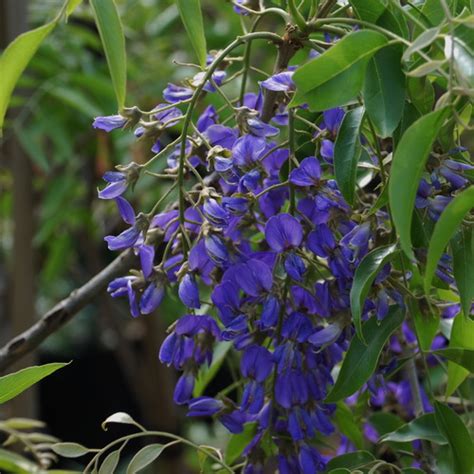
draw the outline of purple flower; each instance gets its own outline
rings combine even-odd
[[[193,92],[191,88],[180,86],[174,85],[176,84],[169,83],[167,87],[163,90],[163,97],[167,103],[175,103],[186,100],[191,99]]]
[[[333,163],[334,151],[334,143],[330,140],[326,139],[322,139],[320,153],[327,163],[331,164]]]
[[[183,278],[180,283],[178,291],[179,296],[181,300],[187,307],[196,309],[200,308],[199,294],[199,290],[197,284],[193,275],[188,273]]]
[[[224,406],[223,402],[210,397],[202,396],[203,397],[193,398],[189,404],[189,411],[186,416],[211,416],[222,410]]]
[[[265,80],[260,83],[263,88],[273,91],[277,91],[286,92],[295,90],[295,85],[292,78],[294,71],[284,71],[286,72],[281,72],[274,75]]]
[[[301,162],[299,167],[293,170],[289,176],[290,182],[298,186],[314,186],[318,184],[321,176],[321,170],[319,162],[316,158],[312,157],[308,157]]]
[[[340,125],[344,117],[344,110],[341,108],[334,108],[323,112],[323,122],[322,126],[330,132],[333,137],[336,135]]]
[[[303,260],[297,255],[293,253],[289,253],[286,258],[284,262],[284,267],[287,274],[293,279],[297,281],[301,281],[306,270]]]
[[[164,297],[165,291],[164,287],[158,282],[153,282],[148,285],[143,294],[140,300],[140,312],[143,314],[149,314],[156,310],[161,303]]]
[[[293,247],[297,247],[301,244],[303,237],[303,232],[301,224],[294,217],[289,214],[279,214],[279,215],[271,217],[268,221],[265,227],[265,237],[268,244],[271,248],[277,252],[283,252],[283,251]]]
[[[245,135],[236,141],[232,148],[232,155],[233,161],[237,166],[246,167],[253,165],[265,151],[266,147],[266,143],[264,139],[252,136],[253,135]]]
[[[126,190],[128,185],[127,178],[125,174],[121,172],[106,172],[102,178],[108,183],[106,187],[98,193],[98,197],[102,199],[114,199],[122,195]]]
[[[175,388],[174,395],[174,399],[175,403],[179,405],[187,403],[191,399],[194,388],[195,381],[194,376],[190,373],[185,373],[179,378]]]
[[[109,132],[115,129],[122,128],[125,126],[128,121],[128,119],[120,115],[113,115],[109,116],[96,117],[94,120],[93,125],[94,129],[100,129]]]
[[[131,225],[135,225],[135,213],[133,208],[129,202],[124,198],[118,195],[115,199],[119,212],[122,218],[127,224]]]
[[[107,242],[109,250],[115,251],[133,247],[139,238],[141,233],[140,228],[136,225],[135,225],[127,229],[117,236],[107,236],[103,239]]]
[[[139,254],[142,271],[145,277],[148,278],[152,274],[155,254],[155,250],[154,246],[148,245],[141,245],[139,248]]]
[[[268,350],[261,346],[253,345],[245,350],[242,356],[241,363],[241,372],[244,377],[253,379],[257,382],[262,383],[270,374],[273,368],[273,360],[272,355]]]

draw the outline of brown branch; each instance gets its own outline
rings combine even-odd
[[[81,287],[75,290],[67,297],[58,303],[37,322],[32,326],[14,338],[0,349],[0,372],[2,372],[12,364],[28,353],[36,348],[50,335],[62,327],[68,322],[84,307],[96,296],[103,291],[111,280],[130,268],[136,258],[132,250],[127,250],[120,255],[111,263]]]

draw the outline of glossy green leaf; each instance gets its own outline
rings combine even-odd
[[[399,143],[394,155],[389,183],[389,199],[394,223],[399,235],[401,247],[409,257],[414,258],[411,241],[411,232],[412,216],[417,190],[425,164],[434,142],[448,113],[448,109],[444,108],[421,117],[406,130]]]
[[[124,108],[126,93],[126,60],[125,41],[121,22],[114,0],[90,0],[94,15],[95,20],[100,36],[105,53],[119,109]]]
[[[349,4],[350,3],[356,14],[360,19],[373,23],[375,23],[377,20],[385,10],[387,6],[387,0],[350,0]]]
[[[340,190],[346,200],[349,204],[353,204],[355,190],[356,174],[359,158],[361,154],[360,131],[364,114],[364,107],[358,107],[347,112],[342,122],[335,142],[334,151],[334,168],[336,180]]]
[[[150,444],[138,451],[132,459],[127,469],[127,474],[134,474],[138,472],[148,466],[152,463],[160,456],[163,451],[163,445],[159,444]]]
[[[298,90],[305,92],[312,90],[333,79],[348,69],[353,65],[361,61],[368,60],[381,48],[387,44],[387,39],[382,34],[368,30],[364,30],[349,34],[339,41],[324,53],[297,69],[293,76],[295,82]]]
[[[66,10],[66,16],[70,16],[74,11],[82,2],[82,0],[68,0]]]
[[[432,351],[433,354],[443,357],[463,367],[472,373],[474,373],[474,350],[453,347],[449,347],[449,348]]]
[[[178,8],[183,22],[189,38],[197,56],[200,64],[203,69],[206,65],[207,49],[200,0],[177,0]]]
[[[434,402],[436,424],[439,430],[447,440],[452,452],[455,472],[462,473],[472,473],[474,469],[473,443],[469,433],[461,418],[449,407],[436,401]]]
[[[335,384],[331,391],[326,398],[326,402],[331,403],[345,398],[351,395],[360,388],[371,376],[376,368],[378,359],[385,344],[390,336],[401,324],[404,318],[403,312],[397,307],[392,307],[386,317],[379,323],[376,318],[371,318],[362,325],[362,335],[367,342],[367,346],[357,337],[353,338],[343,361],[342,366]]]
[[[356,451],[340,455],[333,458],[327,463],[326,471],[330,472],[335,469],[356,469],[372,462],[376,459],[370,452],[361,450],[362,451]]]
[[[20,35],[6,48],[0,58],[0,68],[2,79],[2,83],[0,89],[0,131],[3,126],[6,111],[13,91],[21,75],[45,38],[46,38],[56,25],[56,20],[40,27]]]
[[[225,460],[227,464],[231,465],[235,463],[240,457],[242,453],[245,448],[254,437],[257,429],[256,423],[248,423],[244,425],[243,432],[231,435],[230,439],[227,445],[225,452]]]
[[[365,342],[363,335],[361,319],[364,304],[372,284],[377,274],[382,268],[393,256],[396,249],[396,245],[390,245],[377,248],[365,255],[356,269],[350,293],[350,302],[352,315],[357,334],[361,340]]]
[[[422,351],[426,351],[430,350],[434,338],[439,328],[439,316],[421,310],[417,300],[409,298],[407,302],[408,308],[414,324],[417,338]]]
[[[208,385],[213,379],[216,375],[223,363],[229,351],[232,347],[232,342],[228,341],[222,341],[218,343],[214,351],[213,361],[210,366],[203,366],[199,371],[197,376],[193,393],[193,397],[197,397],[201,396]]]
[[[372,121],[379,135],[385,138],[391,135],[398,125],[402,116],[405,97],[405,76],[401,68],[401,48],[398,46],[390,46],[378,51],[375,55],[369,62],[367,67],[366,78],[363,90],[363,97],[368,116]]]
[[[466,318],[461,314],[458,314],[454,320],[451,331],[450,337],[449,348],[462,348],[472,350],[474,350],[474,321]],[[453,393],[466,378],[469,374],[468,370],[453,362],[448,362],[448,380],[446,390],[446,396],[451,396]]]
[[[426,30],[418,36],[404,52],[402,57],[403,61],[409,60],[412,55],[417,52],[428,46],[434,42],[440,33],[440,29],[436,27]]]
[[[463,226],[451,241],[451,245],[453,260],[453,273],[460,296],[463,313],[466,317],[470,314],[471,306],[474,296],[474,226]]]
[[[65,442],[63,443],[57,443],[51,446],[52,451],[59,455],[63,457],[70,458],[74,458],[83,456],[91,451],[87,448],[77,443],[69,442]]]
[[[17,372],[0,377],[0,404],[4,403],[18,395],[36,383],[68,364],[69,363],[52,363],[44,365],[28,367]]]
[[[446,438],[440,433],[433,413],[423,415],[404,425],[392,432],[388,433],[381,437],[380,442],[386,442],[388,441],[400,443],[410,442],[421,439],[433,442],[439,444],[446,444],[447,442]]]
[[[366,61],[362,61],[353,65],[347,70],[337,76],[333,79],[306,93],[303,93],[297,90],[290,104],[291,107],[304,104],[308,104],[310,111],[323,111],[332,108],[349,104],[354,100],[362,88],[367,65]]]
[[[120,448],[109,453],[105,458],[100,466],[98,474],[113,474],[117,468],[120,460],[121,450]]]
[[[407,83],[408,94],[412,103],[421,114],[426,114],[432,111],[435,98],[434,90],[433,86],[427,77],[409,77]]]
[[[433,231],[429,245],[425,275],[425,291],[428,292],[439,260],[446,246],[459,227],[465,215],[473,208],[474,202],[474,186],[471,186],[460,193],[448,204],[437,221]]]

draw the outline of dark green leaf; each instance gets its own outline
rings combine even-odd
[[[433,86],[427,77],[409,77],[407,82],[408,88],[408,92],[412,103],[417,109],[421,114],[426,114],[432,111],[435,97],[434,90]]]
[[[413,320],[418,341],[422,351],[426,351],[430,350],[434,338],[439,328],[439,316],[435,316],[434,314],[423,312],[415,299],[409,298],[408,301],[408,307]]]
[[[354,199],[357,165],[361,152],[360,135],[360,131],[364,114],[364,107],[359,107],[349,111],[344,117],[337,136],[334,148],[334,168],[336,180],[341,192],[348,203],[352,204]]]
[[[357,336],[353,338],[343,361],[342,366],[335,384],[331,391],[326,398],[326,402],[330,403],[338,401],[351,395],[360,388],[371,376],[375,370],[380,353],[389,337],[401,324],[404,318],[403,312],[397,307],[392,307],[384,320],[379,323],[376,318],[369,319],[362,327],[362,334],[369,345],[365,345]]]
[[[99,474],[113,474],[117,467],[120,459],[121,449],[117,449],[109,453],[104,460],[100,466],[99,470]]]
[[[329,461],[326,468],[326,472],[330,472],[335,469],[343,469],[341,468],[355,469],[370,463],[374,461],[375,457],[371,453],[367,451],[354,451],[354,452],[343,454],[333,458]]]
[[[302,92],[307,92],[316,88],[326,82],[333,79],[359,61],[368,60],[377,51],[387,44],[387,39],[381,34],[373,31],[365,30],[352,33],[346,36],[325,52],[319,56],[297,69],[293,77],[297,87]]]
[[[0,405],[13,398],[44,378],[50,375],[59,369],[69,364],[67,363],[52,363],[44,365],[28,367],[17,372],[0,377]]]
[[[177,2],[180,14],[189,38],[191,42],[202,68],[205,68],[206,64],[207,50],[203,22],[202,12],[200,0],[177,0]]]
[[[114,88],[119,109],[124,108],[126,93],[126,60],[125,41],[121,21],[115,4],[113,0],[90,0],[98,30],[101,38]]]
[[[370,252],[362,259],[355,272],[350,295],[351,310],[354,323],[358,337],[365,343],[362,333],[361,317],[364,303],[374,280],[377,274],[393,255],[397,245],[390,245],[377,248]]]
[[[449,348],[462,348],[472,350],[474,350],[474,321],[464,317],[462,314],[458,314],[454,320],[450,336]],[[446,390],[446,396],[450,396],[466,378],[469,374],[469,371],[457,364],[449,361],[448,366],[448,380]]]
[[[366,78],[363,90],[363,96],[366,109],[370,119],[372,120],[377,131],[383,137],[389,137],[398,125],[402,116],[405,97],[405,76],[402,71],[401,66],[401,48],[398,46],[390,46],[378,51],[375,55],[369,62],[367,69]]]
[[[427,440],[439,444],[445,444],[448,442],[445,438],[439,431],[436,423],[434,414],[430,413],[431,414],[425,414],[402,426],[396,430],[381,437],[380,442],[390,441],[399,443],[410,442],[420,439]]]
[[[380,16],[385,10],[388,2],[385,0],[350,0],[350,3],[358,17],[363,20],[373,23],[375,23]]]
[[[465,215],[473,208],[474,200],[474,186],[471,186],[460,193],[446,206],[435,226],[431,238],[428,250],[427,261],[425,275],[425,291],[428,292],[439,260],[446,246],[460,225]]]
[[[474,470],[473,442],[466,427],[461,419],[452,409],[447,406],[435,401],[435,415],[436,423],[440,432],[444,435],[447,440],[452,452],[455,472],[462,473],[472,473]]]
[[[472,373],[474,373],[474,350],[452,347],[447,348],[433,351],[432,353],[445,358],[463,367],[468,370]]]
[[[420,180],[426,161],[434,142],[449,111],[448,109],[444,108],[421,117],[408,128],[402,137],[394,155],[389,183],[389,199],[394,223],[400,237],[400,243],[402,248],[409,257],[414,258],[411,242],[411,230],[412,216],[416,195]]]
[[[163,451],[163,445],[159,444],[151,444],[146,446],[136,453],[128,466],[127,470],[127,474],[134,474],[138,472],[148,466],[160,456]]]
[[[62,443],[57,443],[51,446],[52,451],[59,455],[63,457],[70,458],[74,458],[83,456],[91,451],[87,448],[77,443],[67,442]]]
[[[465,316],[469,316],[472,302],[474,298],[474,274],[473,270],[474,266],[474,226],[462,226],[456,236],[452,239],[451,244],[453,259],[453,272],[458,290],[460,295],[462,309]]]
[[[364,447],[364,436],[360,427],[360,425],[356,420],[352,411],[344,402],[338,402],[336,411],[334,415],[334,421],[339,431],[343,434],[353,443],[356,448],[361,449]]]

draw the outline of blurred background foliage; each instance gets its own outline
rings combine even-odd
[[[9,107],[16,112],[7,119],[3,142],[15,137],[31,162],[31,180],[33,187],[33,268],[35,313],[39,316],[109,263],[115,256],[106,249],[103,236],[120,232],[123,226],[112,201],[98,201],[96,191],[103,173],[120,163],[143,162],[151,156],[150,143],[136,141],[132,133],[106,133],[92,129],[92,117],[116,113],[116,103],[103,51],[89,5],[84,2],[66,24],[60,24],[42,45],[21,78]],[[167,327],[184,309],[175,295],[169,294],[158,314],[132,321],[124,304],[113,301],[105,293],[64,328],[45,341],[35,359],[40,362],[75,360],[63,373],[41,382],[37,395],[35,416],[46,422],[51,433],[62,439],[83,443],[89,446],[102,445],[122,432],[119,426],[104,434],[99,425],[112,412],[127,411],[149,428],[181,432],[208,444],[222,445],[226,438],[218,428],[193,423],[193,433],[187,432],[180,414],[172,402],[174,373],[158,363],[157,353]],[[194,54],[183,28],[175,2],[168,0],[117,0],[126,38],[128,70],[127,105],[150,109],[162,100],[161,93],[168,82],[176,82],[195,73],[191,66],[178,66],[194,60]],[[15,185],[8,154],[3,153],[0,163],[0,308],[1,344],[12,336],[11,305],[14,236],[13,189]],[[202,2],[209,50],[220,48],[241,32],[240,17],[234,14],[230,2],[209,0]],[[63,0],[19,0],[27,4],[27,29],[41,25],[54,16]],[[153,179],[142,179],[131,200],[136,209],[149,209],[163,191]],[[183,472],[180,462],[172,459],[167,472]],[[273,58],[262,55],[258,62],[261,68],[270,67]],[[169,449],[169,456],[181,459],[181,453]],[[190,453],[192,464],[198,461]],[[16,417],[26,414],[12,412]]]

